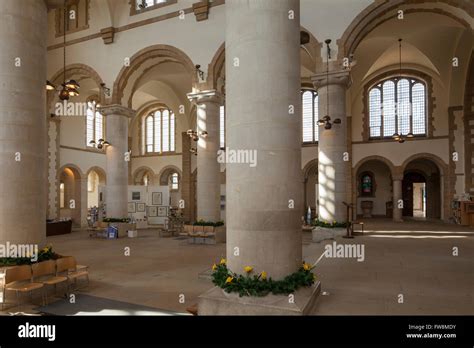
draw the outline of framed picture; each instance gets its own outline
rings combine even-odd
[[[155,206],[148,206],[148,217],[157,217],[157,207]]]
[[[167,217],[167,208],[166,206],[164,207],[158,207],[158,217]]]
[[[137,203],[137,212],[145,212],[145,203]]]
[[[136,206],[135,202],[129,202],[128,205],[128,213],[135,213],[136,211]]]
[[[139,192],[132,192],[132,199],[133,201],[137,201],[138,199],[138,202],[141,198],[141,193]]]
[[[152,195],[152,205],[162,205],[162,192],[153,192]]]

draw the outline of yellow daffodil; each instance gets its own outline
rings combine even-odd
[[[212,270],[216,271],[215,270],[217,269],[217,265],[215,264],[212,266]]]
[[[313,280],[317,280],[315,279],[317,278],[315,274],[313,274]]]
[[[252,272],[253,268],[254,267],[249,266],[245,266],[247,267],[244,267],[244,271],[247,273],[248,273]]]
[[[305,263],[303,264],[303,268],[305,271],[309,271],[311,269],[311,265],[307,264],[309,263]]]
[[[220,264],[222,265],[226,264],[226,260],[227,259],[223,258],[220,260]]]
[[[234,277],[229,276],[229,278],[228,276],[225,283],[227,284],[232,282],[233,278]]]
[[[261,278],[262,280],[266,280],[267,278],[267,273],[264,271],[262,271],[261,274]]]

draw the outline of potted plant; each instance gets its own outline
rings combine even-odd
[[[332,239],[336,237],[345,235],[347,232],[347,228],[348,222],[339,222],[335,221],[329,222],[317,219],[315,219],[312,224],[314,227],[312,231],[312,238],[313,242],[319,242],[323,240]]]

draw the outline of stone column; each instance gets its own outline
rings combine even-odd
[[[347,200],[347,179],[350,175],[347,163],[350,160],[348,156],[347,135],[346,98],[346,90],[349,86],[351,81],[350,76],[348,71],[333,71],[329,73],[329,79],[325,73],[318,74],[312,77],[313,84],[317,90],[319,98],[319,117],[322,118],[329,114],[332,123],[337,118],[341,119],[341,124],[333,124],[332,129],[326,130],[324,126],[320,126],[319,131],[318,158],[318,178],[319,200],[319,219],[330,222],[336,221],[341,222],[346,221],[346,208],[342,203]],[[329,95],[329,111],[328,108],[328,93]]]
[[[226,90],[227,142],[228,152],[245,150],[248,155],[246,163],[226,163],[227,186],[227,255],[229,268],[236,273],[243,273],[243,266],[251,265],[257,273],[264,271],[274,279],[281,279],[300,268],[302,258],[301,225],[301,212],[303,208],[301,157],[301,121],[299,116],[301,108],[300,86],[299,37],[299,0],[269,0],[249,1],[237,0],[226,3],[227,18],[226,35]],[[256,165],[248,163],[251,155],[256,159]],[[294,106],[294,114],[289,113],[290,105]],[[294,19],[289,19],[290,11],[294,12]],[[227,153],[230,161],[233,153]]]
[[[87,228],[88,224],[87,222],[88,204],[88,177],[86,176],[84,177],[79,179],[80,199],[81,197],[80,208],[80,224],[81,228]]]
[[[118,218],[123,218],[128,216],[127,202],[128,179],[128,163],[125,159],[125,153],[129,151],[128,144],[128,131],[129,119],[133,117],[136,112],[120,105],[115,104],[101,107],[100,111],[106,116],[106,136],[105,140],[112,144],[106,147],[107,162],[106,169],[107,182],[106,187],[106,211],[107,217]]]
[[[47,9],[44,1],[27,0],[20,3],[16,0],[1,0],[0,6],[0,154],[0,245],[8,242],[16,244],[43,244],[46,236],[46,209],[47,195],[46,191],[47,137],[47,120],[45,114],[46,51],[47,23]]]
[[[222,102],[220,94],[213,90],[196,93],[189,93],[188,98],[197,106],[197,130],[199,138],[197,146],[197,220],[216,221],[220,221],[220,164],[217,160],[218,152],[220,148],[219,117],[220,106]]]
[[[403,214],[403,208],[399,208],[398,204],[400,199],[401,201],[402,199],[402,177],[394,177],[393,180],[393,221],[396,222],[403,222],[402,216]]]
[[[253,275],[264,271],[275,280],[280,280],[298,270],[302,264],[302,238],[301,213],[303,209],[303,180],[301,166],[301,116],[300,71],[300,0],[231,0],[226,3],[226,126],[227,134],[226,165],[226,187],[227,265],[232,271],[242,275],[244,266],[253,266]],[[294,304],[286,295],[242,298],[235,294],[225,294],[222,289],[216,288],[200,296],[199,315],[220,314],[304,314],[310,309],[314,293],[319,287],[296,290]]]
[[[191,140],[186,132],[182,132],[181,136],[182,140],[182,165],[181,190],[181,197],[184,201],[183,217],[185,222],[191,222],[192,218],[192,212],[191,191]]]

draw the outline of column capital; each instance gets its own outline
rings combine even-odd
[[[328,85],[341,85],[347,88],[351,87],[352,79],[350,74],[350,70],[339,70],[337,71],[330,71],[328,75],[326,72],[316,74],[311,77],[311,82],[312,80],[314,86],[317,90]]]
[[[132,118],[136,115],[136,111],[118,104],[111,104],[109,105],[105,105],[100,107],[99,110],[102,114],[106,115],[119,115],[124,116],[128,118]]]
[[[404,171],[403,167],[399,166],[397,166],[393,168],[392,179],[394,181],[402,181],[404,177]]]
[[[188,98],[191,102],[196,104],[199,103],[207,102],[214,103],[221,105],[223,100],[221,93],[216,90],[205,90],[207,91],[203,91],[188,93],[187,96]]]

